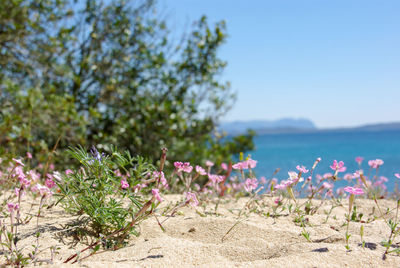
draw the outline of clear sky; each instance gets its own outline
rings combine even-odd
[[[178,28],[206,14],[210,22],[225,20],[229,37],[226,44],[220,50],[219,56],[228,62],[223,78],[229,80],[238,97],[236,104],[223,120],[279,119],[283,117],[306,118],[310,119],[319,127],[355,126],[371,123],[400,121],[400,0],[356,1],[352,0],[160,0],[160,6],[167,15],[170,26]]]

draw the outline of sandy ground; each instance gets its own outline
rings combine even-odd
[[[238,200],[223,200],[215,213],[215,204],[207,205],[205,217],[200,215],[191,207],[182,208],[176,216],[168,218],[163,224],[166,232],[162,231],[153,217],[142,223],[140,227],[141,235],[137,237],[131,237],[127,246],[116,251],[100,251],[99,253],[75,264],[61,264],[68,256],[85,247],[85,241],[78,242],[73,235],[73,230],[68,230],[76,218],[64,213],[60,207],[44,210],[39,222],[41,252],[38,259],[49,259],[50,255],[49,246],[56,246],[60,248],[53,264],[41,264],[46,267],[190,267],[194,266],[203,267],[400,267],[400,257],[392,253],[384,262],[381,257],[385,249],[379,244],[389,236],[389,229],[381,218],[369,223],[350,222],[350,243],[351,251],[345,250],[345,217],[348,207],[336,207],[327,223],[323,223],[326,217],[323,210],[329,210],[329,206],[321,207],[317,213],[307,217],[311,226],[306,227],[313,242],[308,242],[301,234],[302,228],[293,222],[294,216],[284,212],[280,217],[274,218],[264,216],[259,213],[244,214],[238,224],[223,238],[230,228],[237,223],[237,215],[248,199],[243,198]],[[35,219],[28,224],[20,227],[21,240],[20,245],[25,245],[29,250],[35,242]],[[374,203],[370,200],[359,199],[355,201],[359,211],[364,213],[364,221],[368,218]],[[369,248],[361,248],[360,243],[360,227],[365,224],[364,239]],[[381,201],[381,207],[395,208],[395,201]],[[165,205],[170,201],[176,201],[179,196],[165,196]],[[272,198],[262,201],[267,205],[272,203]],[[267,211],[267,208],[258,207],[260,212]],[[167,218],[160,216],[158,220],[162,221]],[[202,208],[197,209],[203,213]],[[396,239],[397,244],[400,239]]]

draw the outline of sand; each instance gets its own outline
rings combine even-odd
[[[345,249],[345,215],[348,207],[336,207],[327,223],[323,223],[326,217],[323,210],[329,210],[330,206],[322,206],[316,214],[307,217],[311,226],[306,227],[313,242],[308,242],[301,234],[302,228],[293,222],[295,216],[284,212],[276,219],[262,215],[268,208],[258,207],[258,213],[244,213],[238,224],[238,212],[249,198],[242,198],[238,200],[226,199],[221,201],[216,212],[214,204],[210,203],[205,210],[206,215],[201,215],[190,207],[181,208],[175,217],[170,217],[163,224],[165,232],[160,229],[155,218],[151,217],[140,225],[140,236],[130,238],[127,247],[114,251],[102,251],[75,264],[61,264],[64,260],[79,249],[86,247],[84,240],[78,242],[74,236],[73,229],[67,230],[77,218],[66,214],[60,206],[44,210],[39,222],[41,252],[38,259],[45,260],[50,258],[49,246],[58,246],[59,250],[52,264],[41,263],[45,267],[209,267],[400,267],[400,257],[393,253],[383,262],[382,256],[385,249],[380,242],[388,239],[389,229],[383,220],[379,219],[370,223],[350,222],[350,242],[351,252]],[[28,224],[20,227],[21,240],[18,244],[25,245],[27,251],[35,241],[34,237],[36,222],[35,218]],[[364,221],[368,218],[374,204],[373,200],[356,199],[357,210],[364,213]],[[360,227],[365,224],[364,241],[368,243],[366,249],[360,246]],[[395,201],[381,200],[381,207],[395,208]],[[179,199],[177,195],[165,196],[164,205]],[[266,198],[259,204],[272,205],[272,198]],[[28,210],[29,202],[25,202],[24,211]],[[168,217],[157,216],[161,222]],[[229,229],[236,224],[236,226],[226,235]],[[202,208],[198,208],[198,212],[204,212]],[[394,210],[390,215],[394,216]],[[400,242],[397,238],[396,243]]]

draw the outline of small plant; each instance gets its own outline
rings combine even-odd
[[[70,171],[58,185],[60,189],[59,200],[67,211],[74,214],[83,215],[87,216],[91,227],[97,237],[104,237],[126,226],[128,221],[132,220],[139,210],[143,208],[144,202],[142,197],[135,192],[135,188],[141,187],[145,188],[148,185],[141,185],[141,178],[146,176],[156,170],[153,166],[145,162],[143,158],[139,157],[132,157],[127,150],[124,154],[119,153],[114,147],[111,155],[100,154],[94,146],[88,154],[82,147],[69,150],[70,155],[81,163],[81,168],[75,171]],[[136,234],[135,230],[133,227],[129,232]],[[111,247],[110,241],[107,241],[105,245]],[[124,172],[123,176],[120,170]]]
[[[346,242],[346,246],[345,246],[347,250],[350,250],[349,243],[349,239],[351,235],[349,233],[349,226],[351,219],[351,212],[353,204],[355,197],[355,195],[359,195],[364,194],[364,191],[360,188],[356,188],[348,186],[344,190],[349,193],[350,193],[349,200],[349,208],[347,222],[345,237]]]

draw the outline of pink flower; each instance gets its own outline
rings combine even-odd
[[[225,163],[221,163],[221,168],[224,170],[228,170],[228,165]]]
[[[48,178],[47,180],[46,178],[45,184],[47,187],[51,189],[52,188],[56,185],[54,181],[50,178]]]
[[[239,170],[246,169],[243,164],[243,162],[239,162],[233,165],[232,166],[233,169]]]
[[[248,160],[240,162],[237,163],[232,166],[233,169],[241,170],[250,168],[252,169],[256,167],[257,161],[256,161],[252,159],[248,159]]]
[[[308,173],[310,171],[308,170],[307,170],[305,166],[301,166],[297,165],[296,168],[296,169],[304,174],[304,173]]]
[[[370,160],[368,161],[368,165],[372,168],[376,169],[383,165],[384,163],[384,161],[380,159],[376,159],[374,160]]]
[[[283,184],[283,180],[281,183],[276,185],[275,188],[281,190],[287,189],[286,188],[287,186],[284,182]]]
[[[49,166],[50,171],[51,170],[54,170],[55,168],[55,166],[52,162]]]
[[[200,166],[196,165],[196,169],[195,167],[197,173],[201,175],[207,175],[206,171],[205,170],[205,169]]]
[[[29,152],[26,153],[28,159],[32,159],[32,154]]]
[[[214,163],[208,160],[205,162],[205,164],[207,167],[211,167],[214,166]]]
[[[274,200],[275,205],[276,204],[279,205],[280,204],[282,200],[278,197]]]
[[[356,195],[360,195],[364,194],[364,193],[363,189],[349,186],[348,186],[344,188],[344,192],[345,191],[351,194]]]
[[[7,206],[9,212],[12,213],[13,213],[13,211],[19,210],[19,204],[15,203],[16,204],[12,203],[8,203]]]
[[[30,186],[31,182],[30,180],[25,177],[20,177],[19,180],[22,186],[23,185],[25,188]]]
[[[181,163],[183,162],[175,162],[174,165],[177,170],[178,173],[182,171],[187,172],[185,173],[189,173],[192,172],[193,168],[190,164],[189,162]]]
[[[304,180],[301,176],[300,179],[297,173],[293,171],[289,171],[288,174],[289,175],[288,182],[290,182],[289,186],[290,185],[294,183],[301,182]]]
[[[328,189],[332,189],[333,187],[333,185],[327,182],[325,182],[322,184],[323,188]]]
[[[12,158],[12,159],[17,165],[18,167],[18,165],[23,166],[24,166],[24,165],[20,159],[18,159]]]
[[[359,156],[355,158],[355,160],[360,166],[361,164],[364,159],[365,158]]]
[[[214,174],[208,174],[209,179],[215,184],[219,183],[223,181],[225,177],[223,176],[218,175]]]
[[[400,179],[400,173],[393,174],[396,175],[394,176]]]
[[[195,207],[199,205],[199,202],[195,193],[187,192],[185,193],[186,197],[186,202],[189,202],[190,205],[194,207]]]
[[[256,167],[257,163],[257,161],[250,158],[249,159],[245,161],[247,168],[255,169],[254,168]]]
[[[260,178],[260,183],[262,184],[266,184],[267,182],[266,178],[264,176]]]
[[[166,188],[168,189],[169,187],[168,183],[163,172],[164,171],[159,172],[157,171],[153,171],[152,176],[152,178],[157,180],[160,179],[161,184]]]
[[[244,184],[244,188],[247,192],[251,192],[251,191],[256,189],[258,185],[258,182],[256,178],[250,178],[246,179],[246,180]]]
[[[320,162],[322,160],[319,156],[317,159],[317,162]]]
[[[344,163],[343,161],[337,162],[337,160],[334,160],[332,165],[330,167],[331,169],[336,171],[338,172],[342,172],[346,171],[346,166],[345,168]]]
[[[120,181],[121,187],[122,189],[126,189],[129,188],[129,183],[125,180],[127,179],[123,179]]]
[[[40,178],[40,174],[33,170],[31,170],[30,169],[29,174],[33,182],[35,182]]]
[[[152,193],[155,198],[160,202],[164,201],[163,200],[160,195],[159,190],[160,189],[152,189]]]
[[[122,177],[122,174],[119,169],[115,169],[117,170],[114,170],[114,175],[118,177]]]
[[[24,191],[17,187],[17,188],[14,189],[14,190],[16,197],[20,197],[19,196],[21,192],[21,197],[25,196],[25,191]]]
[[[65,173],[67,176],[74,173],[71,169],[67,169],[66,171],[65,169]]]
[[[50,190],[47,186],[43,186],[39,184],[34,185],[36,186],[31,187],[31,191],[35,193],[40,193],[41,196],[46,197],[50,197],[52,196],[52,192]]]

